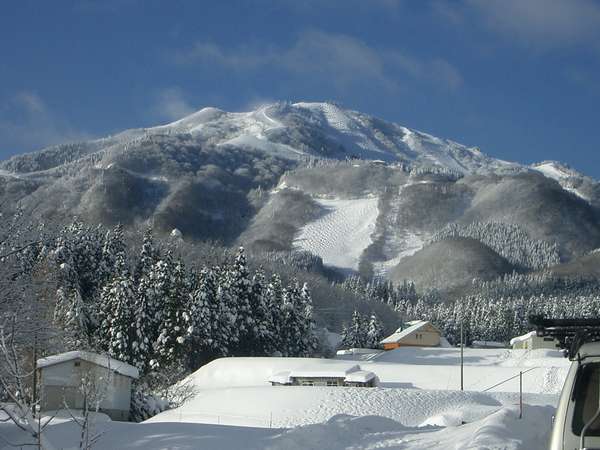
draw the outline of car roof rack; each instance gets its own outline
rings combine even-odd
[[[570,359],[574,359],[581,346],[586,343],[600,341],[600,318],[575,318],[563,319],[545,318],[540,315],[533,315],[529,317],[529,322],[536,327],[537,336],[555,338],[559,343],[560,347],[567,350],[567,355]]]

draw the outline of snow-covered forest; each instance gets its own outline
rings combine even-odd
[[[294,280],[284,283],[279,274],[249,269],[243,247],[221,258],[219,265],[186,265],[178,251],[179,241],[176,236],[168,241],[156,242],[150,228],[144,230],[140,246],[131,245],[120,225],[108,230],[102,227],[92,227],[76,221],[56,232],[22,224],[27,221],[18,213],[10,222],[2,241],[2,301],[0,305],[0,328],[12,329],[11,336],[22,353],[26,366],[34,344],[39,355],[57,351],[85,349],[108,355],[136,366],[142,375],[140,387],[147,383],[157,389],[166,388],[210,360],[224,356],[311,356],[320,350],[315,328],[311,295],[308,285]],[[146,384],[134,397],[142,402],[151,392]],[[134,403],[134,408],[145,406]]]
[[[346,289],[371,301],[386,303],[395,309],[401,320],[429,320],[438,325],[451,343],[459,343],[459,328],[462,320],[467,342],[482,340],[507,342],[513,337],[531,331],[530,316],[539,314],[549,317],[559,318],[580,317],[596,317],[600,306],[600,283],[595,279],[575,278],[571,279],[558,277],[546,272],[538,274],[522,274],[514,273],[492,281],[474,280],[472,294],[467,295],[451,300],[435,290],[418,291],[414,283],[409,281],[396,286],[390,282],[377,279],[367,283],[354,276],[348,279],[341,285]]]

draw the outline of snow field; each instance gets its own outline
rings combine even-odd
[[[347,200],[337,199],[314,199],[325,211],[322,217],[308,224],[300,230],[294,242],[295,247],[310,252],[319,256],[323,259],[324,264],[350,270],[357,270],[362,253],[371,243],[371,235],[375,229],[375,224],[378,214],[378,197],[369,197],[358,199]]]
[[[241,426],[287,428],[322,423],[339,414],[358,416],[376,415],[396,421],[406,426],[415,427],[428,424],[444,425],[481,420],[504,406],[511,406],[518,402],[518,395],[497,394],[488,393],[390,388],[353,388],[337,387],[267,386],[211,389],[198,392],[196,396],[181,407],[164,412],[150,419],[144,423],[173,422],[202,423]],[[525,397],[531,404],[552,405],[555,397],[539,395],[530,395]]]
[[[509,450],[540,450],[545,449],[553,411],[552,407],[526,406],[523,419],[519,421],[517,407],[500,407],[484,419],[460,426],[451,425],[445,428],[433,425],[420,428],[408,427],[388,418],[376,416],[355,417],[344,415],[337,415],[322,423],[303,426],[287,430],[188,423],[143,423],[101,422],[94,425],[96,433],[100,433],[100,438],[94,446],[94,450],[131,450],[135,449],[154,450],[195,450],[199,448],[224,450],[257,449],[282,450],[349,450],[385,448],[402,449],[429,449],[436,450],[459,449],[482,450],[500,449]],[[80,432],[79,427],[72,422],[58,422],[48,426],[47,435],[57,448],[68,450],[76,448]],[[7,423],[0,423],[0,446],[0,450],[13,449],[6,442],[28,442],[22,431]]]

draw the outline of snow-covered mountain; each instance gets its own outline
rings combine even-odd
[[[77,215],[93,222],[122,223],[134,226],[151,220],[159,231],[181,230],[184,238],[217,239],[227,244],[242,244],[261,250],[307,250],[322,257],[326,264],[348,271],[401,277],[409,265],[413,274],[433,268],[417,269],[428,259],[461,253],[459,269],[475,258],[503,274],[518,266],[520,270],[536,269],[540,265],[503,260],[502,249],[487,248],[501,238],[480,244],[464,241],[452,245],[430,239],[446,226],[457,223],[456,238],[472,239],[470,224],[498,223],[507,225],[493,228],[517,235],[507,248],[521,252],[523,261],[534,258],[517,245],[546,249],[556,244],[560,255],[545,254],[541,261],[567,261],[600,246],[600,183],[557,162],[545,162],[531,166],[495,159],[475,148],[423,133],[330,103],[282,103],[267,104],[248,112],[229,112],[207,107],[172,123],[149,128],[134,129],[100,139],[50,147],[37,152],[17,156],[0,163],[0,205],[22,204],[35,208],[42,215],[59,221]],[[428,279],[470,279],[475,268],[462,274],[428,274]]]
[[[218,145],[227,145],[256,148],[288,157],[315,156],[341,159],[348,158],[379,160],[389,162],[400,161],[444,168],[463,173],[485,172],[516,168],[520,165],[488,157],[475,147],[470,148],[452,141],[439,138],[392,123],[386,122],[359,112],[345,109],[333,103],[279,103],[267,105],[246,113],[229,113],[213,108],[206,108],[175,122],[147,130],[149,132],[187,133],[210,140]]]
[[[37,153],[37,159],[44,160],[46,164],[29,167],[23,164],[23,156],[18,156],[0,165],[9,172],[31,171],[50,168],[53,153],[58,157],[55,166],[72,158],[103,151],[108,152],[123,151],[140,140],[158,136],[190,136],[197,141],[214,145],[257,149],[279,157],[293,159],[304,158],[308,156],[335,159],[352,158],[410,163],[422,166],[434,166],[466,174],[519,169],[521,165],[492,158],[484,154],[477,147],[470,147],[414,130],[355,111],[344,109],[333,103],[277,103],[263,106],[249,112],[226,112],[213,107],[204,108],[175,122],[150,128],[129,130],[107,138],[65,146],[55,146]],[[66,155],[60,153],[63,148],[72,154]]]

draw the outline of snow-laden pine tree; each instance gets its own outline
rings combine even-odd
[[[273,315],[269,303],[265,275],[262,269],[258,269],[253,276],[251,284],[250,307],[252,322],[246,333],[246,340],[245,345],[247,355],[267,355],[272,353],[273,329]]]
[[[102,249],[101,265],[100,270],[101,271],[100,276],[105,283],[117,270],[116,266],[117,264],[117,255],[126,253],[127,249],[124,240],[124,233],[122,224],[118,224],[115,228],[105,233]]]
[[[252,338],[250,331],[254,325],[253,315],[251,311],[251,304],[250,297],[252,292],[252,288],[244,248],[240,247],[232,265],[225,271],[221,286],[227,294],[231,310],[235,312],[236,320],[235,322],[236,336],[232,336],[232,342],[238,342],[243,348],[245,339]]]
[[[302,337],[302,330],[300,312],[298,305],[300,294],[300,290],[297,283],[293,283],[283,290],[281,309],[282,314],[281,335],[281,351],[284,356],[294,356],[299,355]]]
[[[154,244],[152,229],[148,228],[144,231],[142,248],[135,269],[136,297],[133,312],[134,326],[132,348],[134,365],[143,373],[149,369],[150,361],[155,360],[153,347],[158,337],[165,290],[164,270],[157,271],[154,269],[164,269],[163,265],[155,266],[160,259],[160,255]]]
[[[299,318],[302,337],[300,343],[301,343],[298,355],[296,356],[312,356],[318,347],[318,339],[315,332],[315,326],[313,318],[313,310],[312,297],[307,283],[304,283],[300,292],[299,302],[298,306],[300,310]]]
[[[101,294],[101,302],[104,313],[103,319],[99,329],[98,340],[109,355],[124,362],[131,363],[133,354],[131,346],[132,342],[132,335],[133,307],[135,300],[135,292],[133,286],[133,280],[127,267],[124,253],[116,255],[116,268],[117,272],[113,277],[104,287]]]
[[[265,295],[265,301],[270,312],[271,327],[270,332],[270,337],[269,354],[283,354],[283,348],[285,343],[283,337],[283,331],[282,331],[284,324],[283,291],[281,279],[278,274],[273,274],[266,288]]]
[[[82,298],[79,276],[76,267],[73,245],[64,229],[56,242],[56,247],[52,254],[53,261],[57,268],[57,281],[56,302],[53,316],[55,324],[65,330],[64,342],[67,348],[76,349],[89,346],[91,333],[94,323],[87,305]]]
[[[359,312],[355,310],[352,315],[350,324],[343,330],[341,345],[345,348],[364,348],[367,342],[366,329],[363,318]]]
[[[201,365],[209,361],[218,354],[219,356],[217,341],[215,337],[218,332],[217,328],[219,322],[218,318],[219,310],[217,302],[217,294],[216,277],[214,271],[208,268],[203,268],[198,275],[195,283],[195,288],[190,294],[190,323],[188,329],[189,338],[188,355],[188,365],[191,370],[195,370]]]
[[[384,333],[383,326],[381,322],[375,313],[372,313],[369,320],[366,336],[366,343],[367,347],[375,349],[379,347],[379,343],[384,337]]]
[[[186,353],[186,343],[188,336],[188,329],[190,325],[189,306],[189,292],[186,272],[182,261],[173,262],[170,252],[160,269],[165,271],[164,276],[167,280],[162,290],[165,294],[162,303],[161,319],[159,327],[159,334],[154,347],[156,359],[161,367],[169,367],[182,358]]]
[[[153,266],[160,260],[160,250],[155,246],[152,227],[145,228],[143,235],[143,240],[141,249],[134,275],[136,280],[140,280],[143,276],[148,276],[152,270]]]

